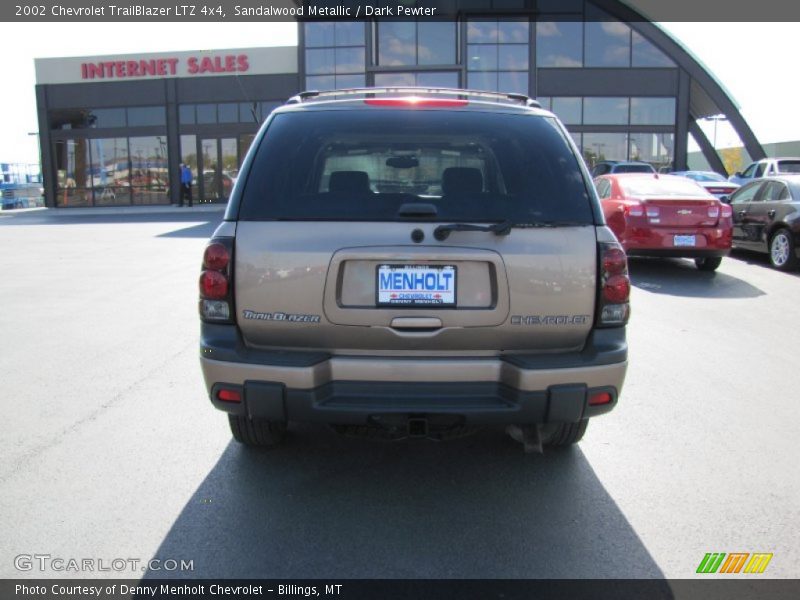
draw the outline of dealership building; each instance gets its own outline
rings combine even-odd
[[[598,160],[641,160],[678,169],[686,168],[690,138],[697,144],[708,167],[724,173],[723,162],[697,122],[705,118],[723,114],[741,140],[748,159],[763,158],[764,152],[727,91],[677,40],[617,0],[520,0],[503,4],[521,6],[498,17],[463,11],[456,21],[309,21],[286,25],[298,27],[298,46],[36,59],[36,93],[46,206],[57,207],[168,204],[179,201],[181,162],[192,168],[194,202],[225,202],[245,154],[261,122],[271,110],[301,90],[383,86],[428,86],[526,93],[561,117],[590,166]]]

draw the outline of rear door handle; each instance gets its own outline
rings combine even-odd
[[[774,218],[776,213],[776,210],[769,210],[767,214],[770,219]]]
[[[745,216],[747,211],[743,211],[745,210],[741,211],[740,211],[737,213],[739,217],[743,217]]]

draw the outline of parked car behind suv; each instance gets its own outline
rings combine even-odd
[[[755,179],[783,174],[800,174],[800,158],[768,158],[753,162],[742,172],[737,172],[729,178],[730,182],[742,185]]]
[[[701,271],[715,271],[720,265],[723,257],[730,253],[732,230],[731,207],[723,203],[694,181],[684,177],[656,174],[621,174],[602,176],[595,181],[607,222],[629,256],[672,257],[693,258]]]
[[[480,425],[503,425],[529,449],[571,444],[581,439],[590,418],[613,409],[621,392],[627,365],[626,325],[630,289],[625,254],[605,222],[589,176],[569,135],[555,116],[525,97],[463,91],[370,89],[365,92],[304,93],[269,115],[246,156],[223,221],[205,250],[200,281],[201,365],[212,404],[227,413],[234,438],[247,445],[271,445],[282,442],[288,422],[324,422],[346,431],[369,429],[395,436],[438,436]]]
[[[768,253],[772,266],[781,270],[795,270],[800,262],[800,174],[787,176],[763,178],[749,183],[737,190],[728,200],[733,211],[733,244],[738,248]]]
[[[607,174],[628,173],[656,173],[655,169],[650,163],[635,161],[602,161],[595,164],[591,172],[593,177],[596,177]]]

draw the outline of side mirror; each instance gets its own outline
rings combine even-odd
[[[733,174],[737,177],[741,177],[743,176],[741,172],[740,171],[738,171]]]
[[[731,199],[730,196],[726,195],[724,195],[719,198],[719,199],[722,203],[726,204],[730,204],[731,203]]]

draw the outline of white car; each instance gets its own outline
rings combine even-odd
[[[794,157],[784,157],[782,158],[767,158],[752,163],[742,172],[737,172],[728,179],[730,182],[742,185],[754,179],[782,174],[800,174],[800,158]]]

